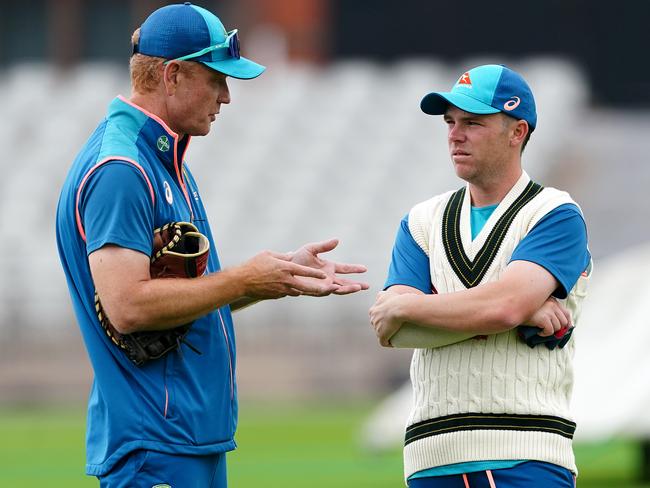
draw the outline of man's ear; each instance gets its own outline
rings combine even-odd
[[[510,141],[511,146],[521,145],[526,138],[530,131],[527,121],[523,120],[517,120],[515,124],[512,128],[512,133]]]
[[[168,96],[173,96],[178,88],[180,71],[180,64],[175,61],[171,61],[166,64],[163,64],[163,82],[165,87],[165,91]]]

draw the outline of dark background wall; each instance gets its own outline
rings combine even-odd
[[[632,108],[650,106],[650,64],[646,53],[650,43],[648,34],[650,17],[650,1],[642,0],[595,1],[581,0],[545,0],[510,2],[475,0],[444,1],[400,0],[332,0],[332,57],[368,57],[379,60],[390,60],[405,56],[431,56],[452,61],[472,56],[497,54],[515,57],[534,55],[558,55],[575,61],[584,69],[592,86],[593,102],[598,105],[621,105]]]
[[[496,55],[515,58],[537,55],[556,55],[575,61],[585,72],[591,85],[592,103],[599,106],[623,106],[627,108],[650,108],[650,65],[647,61],[648,25],[650,18],[650,1],[644,0],[546,0],[511,2],[476,0],[443,1],[437,0],[275,0],[207,0],[195,2],[217,12],[229,26],[238,26],[244,37],[257,25],[273,25],[285,32],[290,59],[319,62],[348,58],[365,58],[380,61],[389,61],[405,57],[432,57],[454,63],[473,56]],[[129,37],[150,11],[168,2],[156,0],[0,0],[0,68],[19,61],[48,59],[63,67],[84,60],[112,60],[123,62],[130,52]]]

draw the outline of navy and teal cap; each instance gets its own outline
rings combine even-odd
[[[465,72],[454,85],[450,92],[433,92],[426,95],[422,100],[420,105],[423,112],[432,115],[445,114],[449,103],[467,112],[477,114],[491,114],[500,112],[520,120],[526,120],[531,131],[535,129],[537,121],[536,107],[533,95],[529,86],[521,75],[503,65],[482,65]]]
[[[185,2],[184,4],[174,4],[163,7],[153,12],[140,27],[140,37],[138,43],[133,46],[133,53],[159,57],[169,60],[190,60],[199,62],[212,69],[234,78],[249,79],[258,77],[266,68],[246,58],[240,56],[237,30],[227,32],[220,19],[206,9]]]

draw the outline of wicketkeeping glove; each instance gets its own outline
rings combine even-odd
[[[522,325],[517,327],[517,332],[519,336],[528,346],[532,348],[540,344],[544,344],[550,351],[557,347],[562,348],[567,344],[571,337],[575,326],[563,327],[554,334],[550,336],[545,337],[538,335],[541,330],[539,327]]]
[[[203,275],[207,266],[209,250],[209,241],[193,224],[185,222],[171,222],[153,232],[153,250],[150,266],[151,278],[193,278]],[[114,328],[102,307],[99,297],[95,292],[95,308],[100,323],[107,334],[115,344],[123,350],[131,361],[140,366],[150,360],[157,359],[176,349],[181,353],[181,342],[197,353],[201,353],[184,338],[191,328],[192,322],[167,330],[135,332],[130,334],[121,334]]]

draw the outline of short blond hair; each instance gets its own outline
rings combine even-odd
[[[133,90],[139,93],[150,93],[156,90],[162,79],[162,67],[166,59],[164,58],[135,53],[130,60],[130,74]],[[194,72],[193,67],[191,62],[180,61],[179,63],[181,72],[188,76],[192,76]],[[140,37],[140,27],[134,31],[131,41],[133,45],[138,44]]]
[[[164,61],[163,58],[144,55],[135,52],[130,59],[130,74],[132,86],[135,91],[141,93],[149,93],[154,91],[160,83],[161,79],[161,67]],[[140,27],[134,31],[131,41],[134,46],[139,42],[140,34]]]

